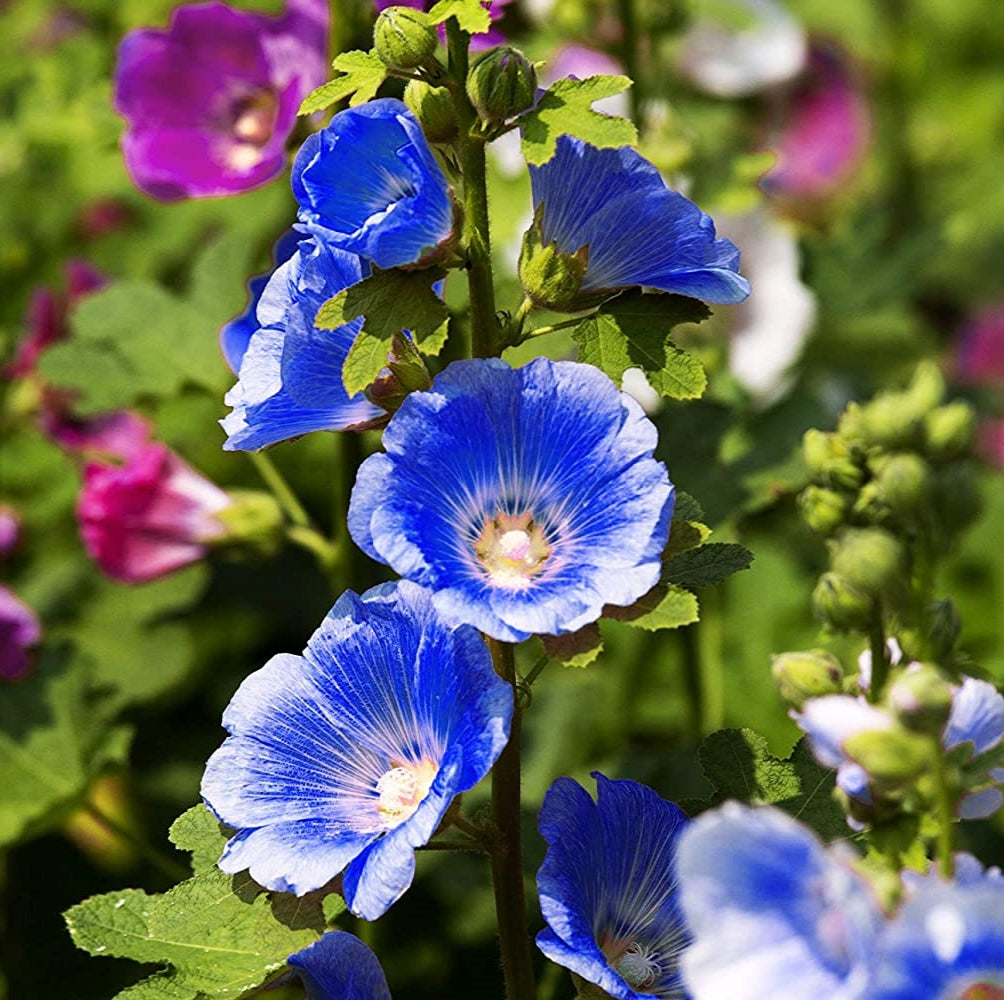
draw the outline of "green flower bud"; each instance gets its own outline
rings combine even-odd
[[[888,532],[879,527],[845,529],[831,546],[832,570],[864,592],[874,595],[889,588],[902,573],[904,562],[904,551],[900,542]]]
[[[413,80],[406,86],[403,97],[404,102],[419,120],[426,138],[433,143],[442,143],[451,141],[458,133],[458,124],[453,97],[447,87],[435,87],[423,81]]]
[[[803,518],[812,531],[822,535],[831,535],[843,525],[850,506],[847,495],[828,488],[810,485],[797,498]]]
[[[432,58],[438,43],[436,31],[424,12],[406,7],[396,6],[385,9],[378,17],[374,29],[374,46],[377,56],[390,69],[410,70],[420,66]]]
[[[933,505],[940,522],[940,527],[944,534],[943,542],[949,543],[979,515],[982,503],[973,463],[961,458],[935,468],[933,492]]]
[[[888,698],[889,706],[900,723],[912,732],[939,736],[947,722],[952,704],[952,687],[936,667],[930,664],[924,664],[904,672],[889,689]]]
[[[849,404],[838,423],[838,433],[845,438],[866,448],[878,447],[888,449],[909,447],[919,441],[922,425],[922,415],[914,412],[904,405],[903,395],[898,393],[883,393],[865,405]]]
[[[856,587],[845,578],[833,572],[827,572],[821,576],[813,592],[811,600],[814,615],[825,624],[837,631],[867,631],[871,624],[874,608],[873,598],[867,593]]]
[[[432,384],[425,362],[414,343],[410,338],[398,333],[392,338],[392,348],[387,360],[387,366],[380,375],[364,392],[369,400],[390,413],[396,412],[409,394],[414,391],[423,391],[429,389]]]
[[[875,483],[875,498],[897,514],[908,514],[924,507],[929,500],[932,480],[930,468],[922,458],[913,453],[899,453],[883,457],[877,464],[877,473]]]
[[[854,490],[860,487],[865,477],[864,471],[854,459],[846,443],[838,435],[811,429],[803,437],[803,455],[812,481],[819,485]]]
[[[469,72],[466,89],[469,99],[483,121],[494,123],[504,122],[532,106],[536,96],[537,86],[536,73],[532,63],[519,51],[510,47],[501,47],[493,50],[481,59]]]
[[[946,459],[960,457],[968,453],[974,440],[976,431],[976,417],[972,407],[962,402],[954,402],[934,409],[925,417],[924,430],[927,454],[933,459]]]
[[[875,784],[886,789],[901,788],[912,783],[930,766],[931,750],[928,740],[904,730],[891,729],[865,732],[848,737],[843,744],[843,749],[851,759],[861,765]]]
[[[271,494],[258,491],[228,491],[234,502],[229,506],[215,515],[227,528],[227,533],[209,544],[247,546],[265,555],[275,554],[281,546],[284,530],[284,519],[282,509],[277,501]]]
[[[588,246],[581,247],[573,254],[564,253],[557,248],[556,241],[544,246],[541,228],[542,206],[539,206],[531,226],[524,235],[518,266],[519,277],[525,293],[536,305],[559,312],[572,312],[583,306],[579,292],[588,264]]]
[[[823,650],[811,650],[802,652],[786,652],[772,657],[771,668],[775,680],[778,684],[782,698],[792,707],[799,709],[807,699],[841,692],[843,675],[841,663],[831,654]]]

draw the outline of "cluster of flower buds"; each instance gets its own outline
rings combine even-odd
[[[943,403],[945,383],[935,364],[922,364],[905,390],[883,392],[867,404],[850,403],[841,416],[836,432],[807,431],[802,448],[811,483],[798,498],[808,527],[829,539],[830,569],[822,575],[812,596],[815,615],[834,631],[870,631],[880,613],[892,620],[911,658],[947,661],[957,636],[958,620],[950,601],[934,601],[929,591],[931,566],[952,548],[980,507],[970,454],[976,426],[973,411],[962,402]]]

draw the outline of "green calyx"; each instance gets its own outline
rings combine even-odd
[[[415,115],[419,122],[427,139],[433,143],[444,143],[452,141],[458,135],[458,122],[453,98],[448,88],[434,86],[423,81],[411,80],[405,89],[403,97],[404,102]]]
[[[532,64],[520,51],[510,47],[500,47],[489,52],[470,71],[466,84],[467,95],[482,121],[487,123],[496,124],[509,120],[532,106],[536,97],[537,85],[536,73]]]
[[[821,649],[798,652],[786,652],[772,657],[771,668],[775,680],[778,684],[782,698],[793,708],[800,709],[807,699],[840,693],[842,689],[843,672],[840,662],[831,654]]]
[[[588,245],[584,245],[571,254],[559,250],[555,242],[545,244],[541,228],[542,206],[538,206],[533,223],[524,236],[518,267],[520,281],[527,297],[537,306],[561,312],[572,312],[583,307],[580,291],[587,267],[589,254]]]
[[[407,7],[390,7],[383,11],[377,19],[374,29],[374,48],[378,57],[389,69],[413,70],[433,58],[438,42],[436,31],[425,12]]]

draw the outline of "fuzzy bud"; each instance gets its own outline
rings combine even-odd
[[[380,375],[365,391],[368,399],[390,413],[396,412],[409,394],[414,391],[423,391],[431,388],[432,382],[424,361],[413,341],[400,333],[393,336],[392,348],[387,360],[387,366]]]
[[[900,729],[861,732],[847,738],[843,745],[848,756],[863,767],[874,784],[889,790],[909,785],[925,772],[930,765],[931,752],[928,741],[917,735]]]
[[[832,567],[834,571],[859,589],[869,594],[878,594],[893,584],[902,572],[904,561],[904,551],[900,542],[888,532],[880,528],[847,528],[832,544]]]
[[[891,687],[888,696],[889,706],[900,723],[912,732],[938,735],[942,732],[951,711],[953,694],[951,686],[936,667],[930,664],[924,664],[906,671]]]
[[[531,107],[536,97],[537,87],[536,73],[532,63],[518,50],[508,47],[501,47],[493,50],[481,59],[470,71],[467,82],[467,94],[479,116],[484,122],[501,123]]]
[[[812,594],[812,606],[814,615],[825,624],[837,631],[867,631],[872,621],[874,603],[871,596],[853,585],[845,578],[833,572],[827,572],[821,576]]]
[[[843,672],[840,662],[831,654],[823,650],[811,650],[802,652],[790,652],[773,656],[771,663],[772,674],[779,687],[782,698],[793,708],[800,709],[806,700],[830,694],[838,694],[842,689]]]
[[[518,266],[520,281],[527,296],[539,306],[561,312],[572,311],[581,307],[579,292],[588,264],[588,247],[584,246],[572,254],[561,252],[554,241],[544,246],[541,228],[541,211],[539,207],[533,222],[524,235]]]
[[[445,143],[455,138],[458,133],[458,123],[453,98],[447,87],[435,87],[423,81],[411,80],[406,87],[403,96],[404,102],[415,115],[421,125],[426,138],[432,143]]]
[[[374,46],[377,56],[390,69],[410,70],[418,67],[430,60],[434,54],[438,43],[436,31],[424,12],[406,7],[395,6],[386,9],[378,16],[374,29]]]
[[[929,498],[931,486],[931,471],[924,459],[913,453],[898,453],[893,455],[885,456],[878,464],[875,486],[875,495],[878,501],[898,514],[908,514],[924,507]]]
[[[831,535],[843,526],[849,508],[848,495],[827,488],[811,485],[798,496],[799,506],[804,520],[811,530],[822,535]]]
[[[934,409],[925,417],[924,428],[927,455],[935,459],[946,459],[959,457],[967,453],[971,447],[976,433],[976,418],[973,409],[964,402],[954,402]]]
[[[811,428],[803,437],[803,455],[812,481],[819,485],[854,490],[860,487],[864,480],[864,472],[855,461],[846,443],[835,434],[827,433]]]

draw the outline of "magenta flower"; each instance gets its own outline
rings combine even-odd
[[[163,444],[147,443],[135,449],[122,464],[92,461],[85,466],[83,488],[78,499],[77,513],[85,548],[106,575],[125,583],[146,582],[205,557],[208,544],[226,535],[226,527],[216,516],[233,502],[229,495],[194,470]]]
[[[139,29],[126,36],[119,47],[114,99],[116,109],[130,123],[122,144],[129,175],[143,192],[164,201],[238,193],[260,185],[279,174],[285,165],[285,144],[296,123],[297,110],[303,98],[327,78],[326,50],[329,19],[327,0],[288,0],[286,13],[277,18],[236,10],[218,1],[182,6],[175,10],[167,29]]]
[[[0,586],[0,678],[10,681],[21,679],[29,671],[31,664],[28,651],[41,638],[41,627],[34,612],[5,587]]]
[[[806,81],[794,94],[784,124],[768,145],[777,155],[777,162],[761,179],[761,185],[768,194],[798,199],[817,198],[832,194],[855,174],[865,157],[871,139],[871,115],[866,97],[847,56],[835,45],[816,42],[811,46]]]

